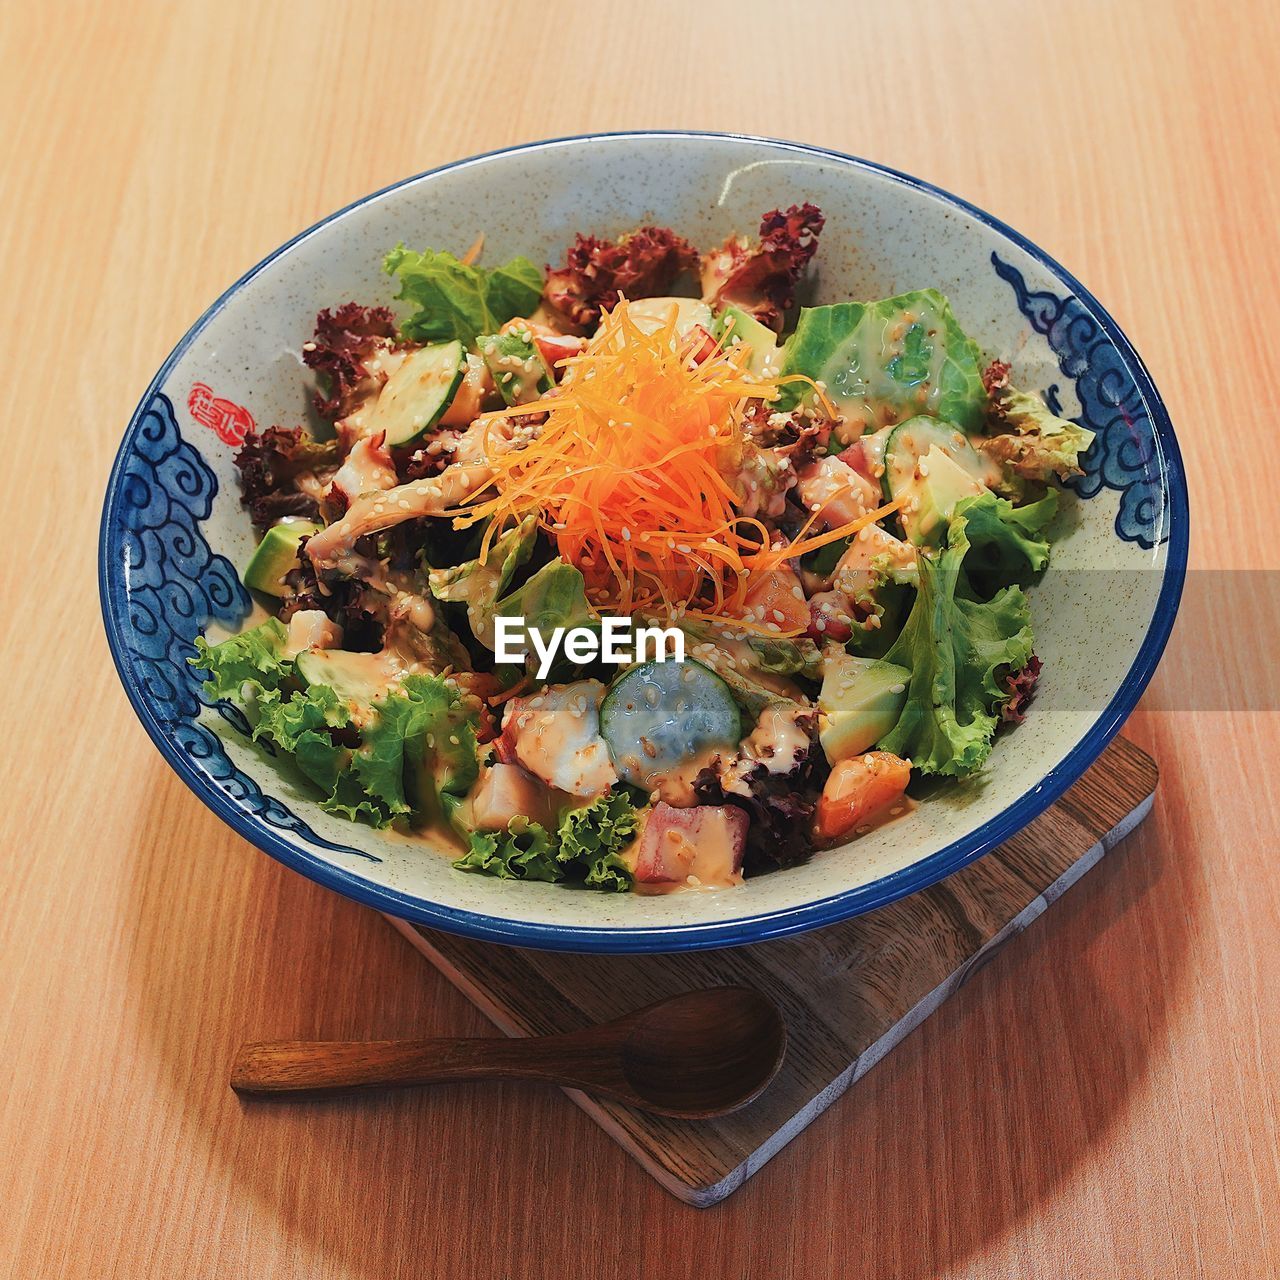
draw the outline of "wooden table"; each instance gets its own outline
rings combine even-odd
[[[17,4],[3,6],[0,73],[6,481],[3,487],[4,841],[0,971],[0,1273],[28,1280],[128,1277],[469,1277],[1264,1276],[1280,1268],[1280,852],[1277,700],[1264,673],[1278,658],[1275,575],[1239,576],[1211,609],[1201,586],[1129,731],[1163,766],[1155,813],[1142,830],[739,1194],[707,1214],[675,1204],[564,1098],[532,1087],[448,1090],[295,1109],[244,1108],[224,1086],[231,1049],[242,1037],[483,1032],[484,1021],[378,917],[287,872],[236,838],[182,788],[143,736],[112,673],[98,617],[93,569],[99,505],[109,463],[136,397],[191,319],[240,271],[304,225],[367,191],[450,158],[529,138],[637,126],[724,128],[810,140],[884,161],[961,193],[1016,225],[1084,278],[1132,336],[1168,400],[1190,466],[1197,568],[1276,569],[1280,299],[1280,12],[1274,4],[941,4],[808,3],[797,20],[779,3],[544,7],[488,4]]]

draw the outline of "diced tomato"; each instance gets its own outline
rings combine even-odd
[[[815,593],[809,600],[810,621],[808,635],[818,643],[829,640],[843,644],[852,637],[852,607],[847,597],[836,591]]]
[[[678,809],[659,801],[648,815],[638,845],[634,876],[639,884],[675,884],[688,882],[690,875],[700,884],[725,886],[739,883],[749,817],[744,811],[733,806],[699,806]]]
[[[872,472],[869,460],[861,440],[858,440],[837,455],[840,460],[867,479],[878,483]]]
[[[888,752],[873,751],[840,762],[833,768],[818,803],[815,821],[815,834],[821,842],[834,842],[848,837],[859,826],[880,815],[902,798],[910,778],[911,769],[908,762]]]
[[[807,632],[810,625],[810,612],[799,577],[793,569],[784,564],[775,568],[751,574],[745,600],[749,620],[758,621],[767,626],[772,623],[785,633]]]
[[[565,370],[557,367],[558,362],[581,353],[586,344],[586,339],[573,335],[564,335],[549,331],[534,333],[534,344],[558,380]]]
[[[691,328],[687,336],[691,343],[697,343],[692,352],[692,358],[695,364],[701,364],[712,356],[718,349],[719,344],[709,331],[702,325],[695,324]]]
[[[510,735],[504,731],[493,739],[494,753],[497,760],[505,764],[516,764],[515,744]]]

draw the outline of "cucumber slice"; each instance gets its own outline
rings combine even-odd
[[[251,589],[282,599],[287,591],[284,579],[287,573],[297,567],[299,543],[303,537],[312,536],[320,531],[321,526],[309,520],[289,517],[268,529],[245,569],[243,575],[244,584]]]
[[[690,660],[645,663],[632,668],[615,682],[600,707],[600,730],[619,776],[633,785],[652,791],[665,775],[717,748],[732,749],[740,742],[742,725],[738,706],[726,682],[703,664]]]
[[[367,419],[367,433],[386,432],[387,447],[407,445],[415,441],[436,424],[448,408],[461,383],[467,367],[462,342],[456,341],[424,347],[409,354],[383,387]]]
[[[505,333],[480,336],[477,340],[477,347],[505,404],[511,406],[526,404],[550,390],[554,383],[553,373],[526,330],[513,330]]]
[[[991,461],[978,453],[958,426],[920,415],[894,427],[885,442],[883,488],[887,500],[907,499],[899,515],[906,538],[918,546],[936,539],[957,501],[964,497],[981,494],[999,475]]]
[[[376,700],[386,695],[400,666],[387,653],[356,653],[338,649],[310,649],[299,653],[295,661],[295,670],[305,685],[328,685],[361,719],[361,712],[366,713]]]

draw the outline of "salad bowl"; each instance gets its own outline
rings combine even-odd
[[[107,487],[100,540],[100,593],[109,644],[128,697],[157,748],[190,789],[241,835],[289,867],[360,902],[422,924],[497,942],[570,951],[670,951],[744,944],[835,923],[930,885],[991,849],[1037,816],[1082,774],[1124,722],[1154,672],[1177,611],[1187,556],[1189,512],[1181,460],[1168,415],[1140,359],[1113,320],[1068,272],[1010,228],[956,197],[870,162],[799,144],[723,134],[649,132],[586,136],[525,145],[449,164],[359,200],[294,238],[243,276],[199,318],[156,374],[129,424]],[[1010,362],[1018,385],[1039,393],[1053,410],[1097,436],[1061,501],[1052,564],[1029,591],[1042,675],[1032,712],[1014,732],[999,733],[984,771],[857,840],[731,890],[655,895],[590,893],[559,886],[460,874],[424,843],[347,822],[323,810],[303,782],[247,738],[243,712],[208,697],[191,663],[197,635],[228,635],[251,621],[255,605],[239,576],[255,547],[254,528],[239,499],[234,456],[248,429],[304,421],[309,411],[301,347],[315,314],[351,298],[390,304],[393,286],[379,268],[383,253],[398,243],[462,252],[483,232],[487,255],[556,262],[578,231],[612,235],[645,222],[671,227],[698,243],[713,243],[759,219],[761,210],[808,200],[827,217],[821,251],[801,300],[819,303],[939,288],[987,357]]]

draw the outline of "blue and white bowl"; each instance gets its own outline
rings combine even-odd
[[[817,148],[732,135],[636,132],[536,143],[450,164],[377,193],[329,217],[276,251],[237,282],[199,319],[159,370],[128,427],[108,485],[101,531],[100,587],[107,634],[128,697],[161,752],[194,793],[244,837],[299,872],[371,906],[425,924],[493,941],[579,951],[663,951],[733,945],[818,927],[873,908],[935,882],[989,850],[1038,815],[1086,769],[1125,720],[1151,676],[1173,624],[1187,559],[1188,515],[1184,472],[1168,415],[1142,363],[1117,325],[1067,272],[1010,228],[953,196],[873,164]],[[244,734],[239,712],[207,703],[187,662],[197,633],[237,630],[253,605],[238,576],[255,543],[231,459],[245,423],[294,425],[307,417],[308,382],[299,354],[318,310],[348,300],[391,301],[380,259],[396,242],[464,251],[482,230],[488,262],[521,253],[536,261],[558,261],[577,230],[614,234],[646,221],[667,225],[704,247],[734,231],[753,232],[763,211],[808,199],[827,215],[810,300],[867,299],[932,285],[949,295],[959,320],[988,354],[1012,360],[1014,380],[1099,436],[1060,516],[1064,529],[1048,572],[1031,593],[1037,652],[1045,664],[1039,694],[1026,724],[999,736],[985,772],[857,842],[733,890],[660,896],[608,895],[461,874],[431,847],[335,819]]]

